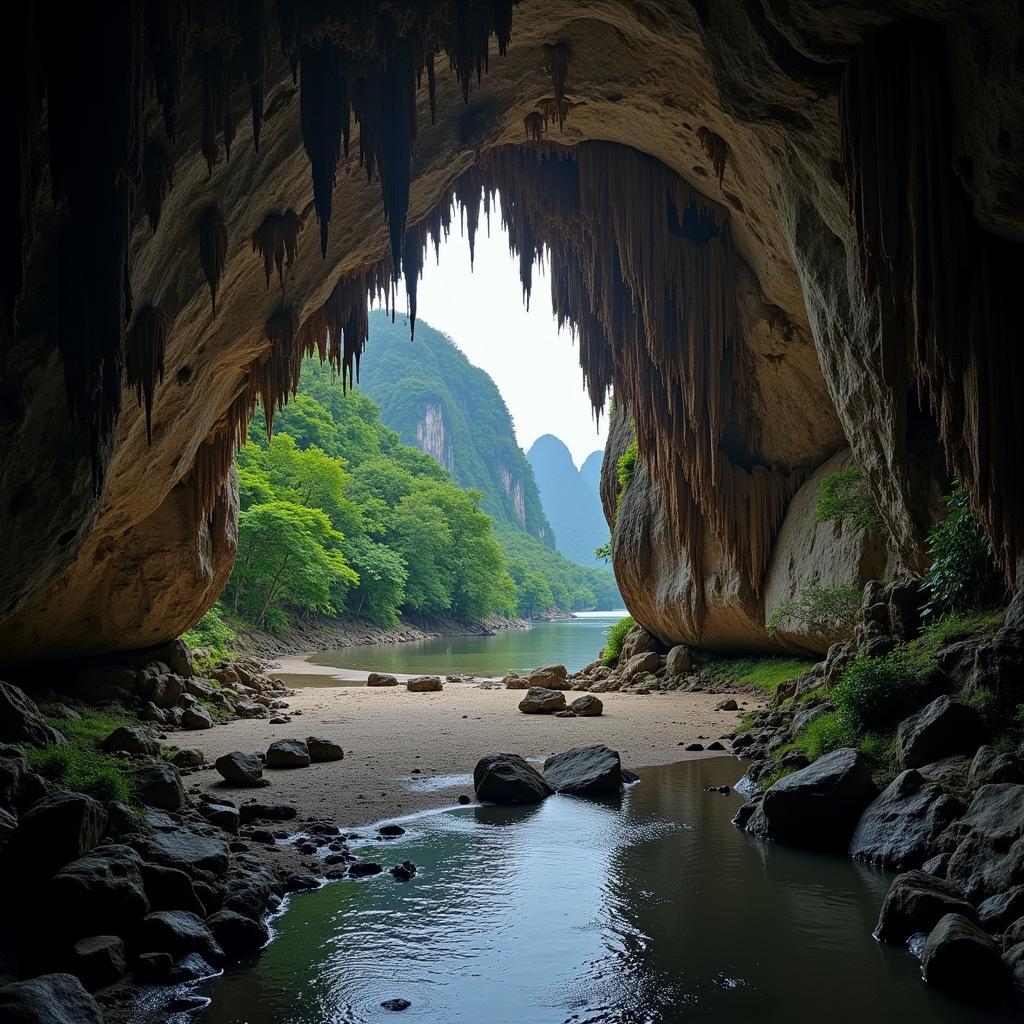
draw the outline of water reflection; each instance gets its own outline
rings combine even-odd
[[[389,876],[338,884],[295,897],[277,924],[277,938],[258,962],[230,971],[210,988],[214,1003],[201,1019],[209,1024],[336,1024],[393,1020],[380,1001],[399,996],[413,1001],[402,1020],[459,1024],[626,1024],[756,1020],[820,1023],[823,1016],[836,1020],[990,1022],[996,1019],[946,1001],[919,984],[917,963],[901,950],[878,946],[870,935],[886,884],[884,877],[844,860],[758,844],[728,824],[739,798],[704,792],[704,787],[735,781],[736,763],[726,757],[644,770],[642,783],[607,804],[557,796],[532,809],[469,808],[413,819],[407,836],[378,850],[388,864],[410,857],[421,869],[411,883],[398,883]]]

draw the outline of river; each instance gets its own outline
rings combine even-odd
[[[379,1004],[400,997],[413,1004],[399,1019],[422,1024],[731,1024],[738,1021],[784,1021],[788,1024],[867,1021],[980,1024],[1004,1019],[952,1002],[919,982],[919,963],[902,948],[880,945],[870,937],[889,878],[848,860],[760,843],[729,824],[740,798],[705,791],[705,787],[735,782],[741,767],[729,757],[642,769],[641,782],[608,803],[557,795],[530,809],[471,807],[419,815],[404,821],[408,833],[392,844],[367,844],[359,853],[388,865],[410,857],[420,871],[404,884],[385,874],[361,881],[344,880],[292,898],[274,924],[275,938],[260,957],[232,969],[202,990],[214,998],[203,1024],[376,1024],[396,1018]]]
[[[284,672],[274,674],[291,685],[350,685],[362,682],[366,672],[373,671],[413,675],[424,674],[466,674],[480,676],[500,676],[510,671],[527,672],[540,665],[561,664],[573,673],[596,658],[611,625],[628,613],[624,610],[580,613],[571,619],[534,623],[529,630],[502,630],[490,636],[449,637],[400,643],[355,646],[319,652],[304,659],[309,665],[338,670],[337,674],[307,674]]]

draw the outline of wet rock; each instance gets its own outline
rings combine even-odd
[[[145,805],[168,811],[179,811],[187,800],[178,767],[165,761],[156,761],[142,766],[132,771],[131,778],[136,796]]]
[[[311,759],[314,763],[331,762],[344,759],[344,752],[341,744],[331,740],[311,736],[306,739],[306,745]]]
[[[240,814],[237,808],[223,804],[203,803],[200,808],[200,812],[207,821],[226,832],[237,834],[240,823]]]
[[[52,909],[53,919],[63,936],[70,939],[101,933],[124,935],[130,933],[151,908],[145,891],[142,860],[134,849],[123,845],[110,845],[99,848],[64,866],[50,881],[47,888],[47,905]]]
[[[903,943],[912,935],[919,932],[930,932],[941,919],[951,913],[973,918],[976,912],[955,885],[919,870],[912,870],[896,876],[884,900],[874,934],[878,940],[893,943]]]
[[[966,917],[957,913],[949,913],[942,918],[928,936],[921,958],[923,979],[928,983],[944,990],[971,997],[975,1001],[992,1002],[999,998],[1006,980],[999,946],[975,924]]]
[[[215,767],[218,772],[227,782],[237,786],[253,787],[263,784],[263,762],[257,755],[244,753],[239,751],[235,751],[219,756],[215,763]]]
[[[517,754],[496,754],[481,758],[474,770],[474,785],[477,799],[483,802],[504,805],[532,804],[540,802],[553,791],[541,774]]]
[[[913,768],[900,774],[866,809],[857,826],[850,843],[850,855],[879,867],[897,870],[917,867],[934,852],[939,836],[963,810],[962,805],[938,787],[929,783]]]
[[[195,891],[191,877],[183,870],[158,864],[142,862],[141,873],[146,896],[149,902],[149,910],[155,911],[166,910],[186,910],[202,916],[206,913],[206,908]]]
[[[300,872],[294,872],[287,875],[284,880],[283,885],[284,891],[290,892],[310,891],[318,889],[320,884],[316,876],[308,873]]]
[[[970,766],[968,777],[968,783],[973,786],[1001,783],[1024,783],[1024,771],[1018,758],[1011,754],[998,752],[993,747],[986,745],[979,748]]]
[[[202,705],[190,705],[183,710],[181,723],[184,729],[194,731],[212,728],[214,723],[210,711]]]
[[[367,686],[372,687],[384,687],[397,686],[399,681],[394,675],[385,673],[371,672],[367,678]]]
[[[381,827],[377,830],[380,835],[387,838],[393,838],[405,834],[406,830],[402,827],[396,824],[389,824]]]
[[[763,801],[747,823],[747,831],[764,839],[804,846],[823,847],[846,846],[865,808],[877,794],[867,763],[859,752],[851,748],[843,748],[825,755],[809,766],[776,782],[765,792]]]
[[[531,672],[528,680],[530,687],[539,687],[554,690],[569,690],[571,685],[567,678],[567,671],[564,665],[549,665],[536,668]]]
[[[182,830],[160,834],[135,841],[131,844],[144,860],[181,870],[194,877],[197,871],[221,875],[227,871],[229,860],[228,850],[224,842]]]
[[[603,745],[594,745],[575,748],[563,753],[547,758],[544,763],[543,777],[545,781],[555,792],[570,793],[580,795],[598,795],[617,792],[622,784],[621,764],[619,753]]]
[[[72,948],[71,967],[73,972],[91,992],[117,981],[125,974],[126,960],[124,942],[116,935],[98,935],[79,940]]]
[[[193,748],[185,748],[175,752],[170,761],[180,769],[189,769],[202,767],[206,762],[206,757],[200,750]]]
[[[206,923],[218,945],[230,956],[235,957],[261,949],[269,939],[269,931],[263,923],[229,909],[222,909],[209,917]]]
[[[238,856],[225,884],[222,904],[225,909],[229,909],[256,920],[260,920],[267,909],[276,898],[281,889],[275,872],[263,859],[249,853]]]
[[[735,827],[745,829],[751,818],[758,809],[763,797],[763,793],[757,792],[750,796],[749,800],[738,808],[737,812],[731,822]],[[735,788],[737,792],[741,792],[738,783]]]
[[[621,770],[621,777],[623,785],[629,785],[637,783],[640,781],[639,775],[635,772],[624,767]]]
[[[48,974],[25,981],[16,982],[0,988],[0,1019],[9,1024],[103,1024],[103,1016],[97,1003],[77,978],[70,974]]]
[[[109,752],[125,752],[133,754],[155,757],[161,752],[159,743],[148,730],[135,726],[123,726],[117,728],[106,737],[100,745],[105,750]]]
[[[905,768],[916,768],[952,755],[973,752],[988,739],[988,730],[976,712],[967,705],[955,701],[946,695],[942,695],[900,724],[896,732],[895,751],[897,763]]]
[[[464,794],[460,794],[457,801],[462,806],[469,805],[472,801],[469,796]]]
[[[218,965],[224,961],[224,952],[204,922],[195,914],[185,911],[159,911],[147,915],[140,925],[137,937],[137,946],[147,951],[166,952],[176,957],[196,952],[211,964]]]
[[[241,823],[246,824],[259,820],[276,821],[292,820],[297,817],[297,808],[292,805],[282,804],[271,804],[256,802],[243,803],[239,808]]]
[[[412,678],[406,681],[406,688],[408,692],[438,692],[443,690],[443,684],[439,676],[421,676]]]
[[[994,895],[985,900],[977,907],[977,922],[988,932],[1001,934],[1011,924],[1024,914],[1024,886],[1016,886],[1008,891]]]
[[[354,878],[359,878],[368,877],[382,873],[383,867],[379,863],[373,862],[359,861],[350,865],[347,871],[348,876]]]
[[[518,706],[520,711],[527,714],[549,714],[566,709],[566,700],[563,691],[531,686]]]
[[[49,875],[58,868],[85,855],[100,842],[106,826],[106,811],[94,798],[78,793],[58,792],[44,798],[21,816],[18,829],[14,833],[9,843],[9,857],[27,874],[33,876]]]
[[[65,739],[59,732],[47,725],[35,703],[19,687],[0,681],[0,741],[11,742],[22,742],[40,746],[66,743]]]
[[[706,748],[709,751],[723,751],[727,749],[721,742],[716,740],[708,744]]]
[[[702,751],[705,749],[702,743],[696,742],[692,742],[684,745],[684,750],[690,752],[695,752]]]
[[[311,761],[310,754],[306,745],[303,741],[295,739],[282,739],[272,743],[268,748],[266,756],[267,768],[282,769],[302,768],[310,766]]]
[[[603,714],[603,703],[598,697],[589,694],[576,699],[569,705],[569,709],[578,717],[596,717]]]
[[[392,1011],[403,1011],[409,1008],[412,1004],[409,1000],[402,998],[393,998],[384,1001],[380,1004],[382,1008]]]
[[[407,859],[400,864],[394,866],[391,870],[392,875],[397,879],[401,881],[407,881],[417,874],[417,870],[416,865]]]

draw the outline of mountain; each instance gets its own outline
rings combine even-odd
[[[583,565],[596,566],[602,564],[593,552],[608,540],[609,532],[602,510],[599,494],[599,483],[602,453],[595,450],[585,461],[578,472],[566,445],[558,438],[547,433],[536,440],[526,457],[533,470],[546,516],[554,531],[556,549],[568,558]]]
[[[384,311],[371,313],[368,347],[372,357],[364,360],[358,386],[379,405],[384,423],[396,431],[404,442],[430,455],[447,470],[458,485],[478,489],[483,495],[482,508],[496,520],[513,525],[553,549],[554,536],[545,514],[530,465],[517,443],[511,417],[496,385],[486,372],[472,365],[450,339],[421,320],[417,320],[415,340],[410,340],[407,320],[398,319],[394,324]]]

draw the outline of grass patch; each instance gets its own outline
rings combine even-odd
[[[758,786],[762,791],[767,790],[770,786],[784,778],[794,773],[797,769],[792,767],[786,768],[781,767],[762,776],[758,781]]]
[[[772,697],[780,685],[789,682],[806,671],[813,665],[813,661],[794,658],[769,657],[759,658],[709,658],[705,657],[700,670],[719,682],[755,688]]]
[[[623,644],[628,633],[636,623],[631,616],[625,616],[610,627],[606,638],[602,660],[604,665],[613,667],[617,665]]]
[[[87,794],[101,800],[118,800],[129,804],[132,799],[132,789],[127,775],[128,765],[121,760],[98,749],[98,744],[115,729],[130,722],[127,718],[93,710],[83,711],[81,719],[47,718],[48,724],[62,733],[68,740],[67,746],[25,747],[24,750],[30,769],[62,788]]]

